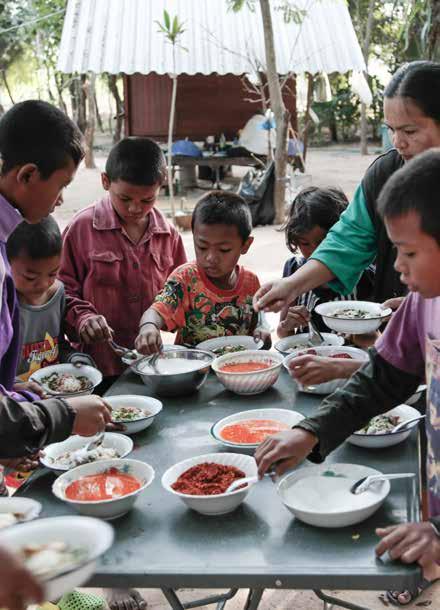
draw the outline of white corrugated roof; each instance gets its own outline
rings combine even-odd
[[[68,73],[89,71],[131,74],[135,72],[164,74],[173,72],[172,49],[159,31],[156,21],[163,22],[163,9],[184,22],[186,30],[179,41],[188,51],[178,50],[176,54],[177,73],[196,74],[225,73],[242,74],[252,71],[251,60],[265,66],[264,42],[259,2],[255,3],[254,13],[245,7],[238,14],[228,10],[227,0],[68,0],[57,69]],[[279,74],[310,72],[340,72],[365,70],[365,66],[360,47],[344,0],[295,0],[295,5],[303,8],[307,14],[301,26],[284,22],[282,12],[273,9],[278,3],[274,0],[271,3]]]

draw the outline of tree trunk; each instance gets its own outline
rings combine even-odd
[[[365,78],[367,78],[369,56],[371,39],[374,20],[374,12],[376,0],[369,0],[367,21],[363,43],[362,50],[366,66]],[[365,104],[361,102],[361,155],[368,155],[368,132],[367,109]]]
[[[12,96],[12,93],[7,79],[6,72],[5,70],[2,70],[2,78],[7,92],[10,100],[12,104],[15,104],[15,102]]]
[[[87,101],[87,117],[85,130],[84,134],[85,138],[85,164],[86,168],[92,169],[96,168],[94,157],[93,147],[95,127],[95,85],[96,75],[91,72],[84,85],[84,91]]]
[[[440,57],[439,41],[440,39],[440,0],[431,0],[431,26],[429,32],[427,50],[427,56],[429,60],[435,61],[439,61]]]
[[[99,109],[96,93],[96,90],[94,96],[94,101],[96,116],[98,127],[101,133],[104,133],[103,123]]]
[[[77,122],[78,126],[82,133],[86,134],[85,133],[87,125],[87,121],[86,119],[87,115],[86,104],[87,100],[86,96],[87,76],[83,74],[79,78],[77,90],[78,98],[77,111],[78,115]]]
[[[275,223],[283,223],[285,216],[286,179],[288,142],[287,140],[288,126],[290,115],[284,104],[282,93],[277,70],[274,39],[272,21],[269,0],[260,0],[260,6],[263,24],[267,73],[271,106],[274,113],[276,124],[275,174],[274,202],[275,212]]]
[[[303,134],[302,138],[304,147],[303,153],[303,157],[304,161],[306,160],[308,145],[308,140],[310,121],[311,119],[310,114],[311,106],[313,98],[313,91],[314,79],[313,75],[309,73],[307,77],[308,81],[307,94],[306,107],[304,127]]]
[[[115,128],[113,136],[113,143],[115,144],[120,141],[121,138],[124,109],[123,101],[121,99],[117,85],[117,75],[113,74],[108,74],[108,80],[107,80],[109,89],[115,100],[116,112],[115,120],[116,118]]]
[[[58,97],[58,105],[61,110],[66,114],[68,114],[67,107],[63,97],[63,89],[66,85],[63,81],[63,75],[58,72],[55,72],[55,83],[57,91]]]
[[[175,208],[174,191],[172,171],[172,150],[173,134],[177,88],[177,74],[172,74],[172,95],[170,112],[168,132],[167,155],[167,169],[168,185],[171,207],[172,219],[175,223]]]

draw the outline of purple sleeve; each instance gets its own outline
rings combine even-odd
[[[420,338],[424,336],[423,328],[424,320],[424,301],[418,294],[412,293],[406,297],[404,301],[393,315],[383,334],[376,343],[375,347],[382,358],[397,368],[414,375],[424,378],[425,364],[424,348]]]

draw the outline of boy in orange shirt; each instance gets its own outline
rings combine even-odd
[[[192,227],[196,257],[196,261],[181,266],[170,275],[163,290],[157,295],[151,307],[143,314],[140,324],[140,331],[135,343],[136,349],[142,353],[150,354],[159,351],[162,346],[160,330],[177,331],[176,343],[194,346],[207,339],[231,335],[261,335],[261,331],[255,332],[258,320],[252,305],[252,298],[260,285],[257,276],[252,272],[238,265],[239,256],[246,254],[253,241],[251,216],[247,204],[237,195],[220,191],[212,191],[200,199],[193,212]]]

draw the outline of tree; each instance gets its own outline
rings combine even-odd
[[[171,18],[168,12],[164,9],[163,16],[164,23],[156,22],[159,27],[160,31],[165,35],[166,41],[172,45],[173,69],[173,73],[168,75],[172,78],[172,94],[170,110],[168,133],[167,155],[168,177],[168,186],[171,204],[173,223],[175,220],[175,207],[172,168],[172,148],[177,89],[176,56],[176,48],[186,49],[180,45],[179,40],[184,32],[183,23],[179,19],[177,15]]]

